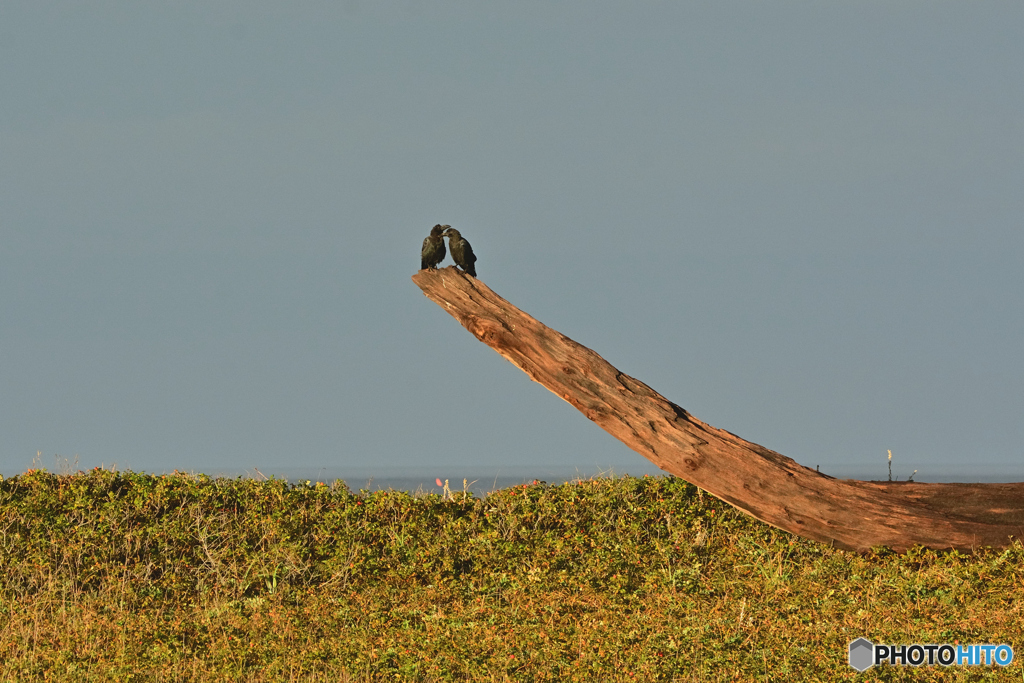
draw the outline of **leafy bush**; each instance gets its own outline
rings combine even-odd
[[[268,681],[293,680],[452,680],[592,681],[835,680],[859,678],[846,664],[847,643],[860,636],[888,643],[938,642],[1021,643],[1022,546],[967,555],[918,549],[901,556],[881,550],[865,557],[803,540],[757,522],[681,480],[670,478],[592,479],[552,487],[541,483],[496,491],[485,498],[349,491],[344,484],[223,479],[174,473],[160,476],[99,470],[59,476],[38,470],[0,481],[0,674],[5,680]],[[869,671],[888,680],[1020,680],[1020,663],[1007,668],[882,668]]]

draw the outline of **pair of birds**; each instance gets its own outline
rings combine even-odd
[[[442,225],[438,224],[432,228],[429,236],[424,239],[421,251],[421,269],[435,268],[447,256],[443,237],[449,237],[449,249],[455,263],[471,276],[476,277],[475,263],[477,259],[468,241],[464,239],[458,231],[449,225]]]

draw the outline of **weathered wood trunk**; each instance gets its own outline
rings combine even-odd
[[[875,546],[886,546],[901,552],[917,544],[933,548],[969,550],[985,546],[1002,547],[1024,536],[1024,483],[970,484],[861,481],[837,479],[799,465],[794,460],[700,421],[641,382],[618,371],[596,353],[537,321],[493,292],[484,283],[452,268],[419,271],[412,279],[428,297],[457,319],[467,330],[605,430],[667,472],[688,481],[758,519],[789,532],[851,550],[863,551]]]

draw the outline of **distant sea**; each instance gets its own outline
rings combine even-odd
[[[448,480],[449,489],[454,492],[463,490],[463,485],[477,496],[482,496],[492,491],[538,481],[553,485],[594,478],[632,476],[672,476],[650,465],[640,462],[638,467],[627,470],[598,470],[527,468],[511,470],[465,473],[456,468],[438,467],[435,473],[411,473],[407,475],[391,472],[374,477],[363,473],[359,476],[326,468],[291,468],[275,471],[274,475],[261,470],[262,476],[283,478],[293,483],[304,481],[321,481],[328,483],[339,479],[344,481],[352,491],[365,489],[370,491],[385,490],[407,491],[413,493],[441,493],[442,487],[437,485],[438,478],[443,483]],[[946,467],[929,472],[904,471],[894,466],[892,476],[893,480],[906,481],[912,474],[914,482],[973,482],[984,483],[1024,481],[1024,466],[994,466]],[[888,479],[887,464],[869,470],[865,468],[836,472],[822,471],[836,478],[884,481]],[[253,476],[257,474],[250,470],[244,476]]]
[[[558,485],[572,481],[603,477],[640,476],[658,474],[665,475],[653,466],[645,467],[640,462],[635,471],[593,470],[537,468],[506,468],[490,471],[464,471],[456,467],[439,467],[429,472],[406,472],[386,471],[378,473],[345,471],[333,468],[286,468],[269,471],[256,469],[234,474],[257,478],[264,477],[276,477],[295,483],[308,481],[330,483],[341,479],[352,491],[366,490],[371,491],[392,490],[409,492],[415,494],[441,494],[446,480],[450,491],[455,492],[466,490],[479,497],[500,489],[536,482]]]
[[[255,467],[240,469],[176,470],[182,472],[217,477],[285,480],[293,484],[307,482],[332,484],[341,480],[352,492],[390,490],[424,494],[441,494],[446,481],[451,492],[469,491],[480,497],[497,490],[534,482],[543,482],[553,485],[592,478],[655,475],[666,475],[647,461],[638,461],[637,465],[626,470],[594,468],[585,469],[565,467],[560,468],[523,466],[496,468],[464,468],[449,466],[401,468],[387,466],[375,469],[363,467],[349,468],[335,466]],[[55,462],[41,461],[33,464],[33,468],[41,468],[57,474],[69,473],[90,468],[59,458]],[[168,474],[173,471],[140,470],[127,465],[108,465],[104,469],[143,471],[149,474]],[[23,473],[8,467],[1,467],[0,475],[10,477]]]
[[[635,467],[624,469],[530,467],[465,469],[449,466],[410,469],[384,468],[375,471],[363,468],[353,469],[338,467],[254,467],[243,470],[213,470],[204,472],[212,477],[245,477],[255,479],[282,479],[294,484],[308,481],[330,484],[340,480],[353,492],[389,490],[404,491],[416,494],[441,494],[446,479],[451,492],[467,490],[479,498],[493,491],[538,481],[553,485],[594,478],[632,476],[670,476],[648,463],[639,460]],[[912,475],[914,470],[893,466],[893,480],[906,481],[911,474],[915,482],[1024,482],[1024,466],[1006,464],[924,468]],[[833,471],[823,468],[822,472],[838,478],[883,481],[888,479],[887,463],[871,468],[850,468],[845,471]],[[58,473],[73,470],[67,467],[54,467],[52,463],[39,463],[49,471]],[[4,467],[2,473],[6,478],[20,473]]]

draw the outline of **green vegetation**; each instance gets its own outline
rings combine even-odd
[[[595,479],[556,486],[538,484],[502,490],[480,499],[458,493],[451,499],[392,492],[352,493],[342,485],[106,472],[57,475],[38,470],[0,481],[0,681],[362,681],[366,680],[479,681],[647,681],[1024,680],[1023,547],[966,555],[916,550],[902,556],[882,551],[863,556],[800,539],[758,523],[681,480],[666,478]],[[1017,654],[1011,667],[881,667],[857,675],[846,663],[848,642],[860,636],[886,643],[1011,643]]]

